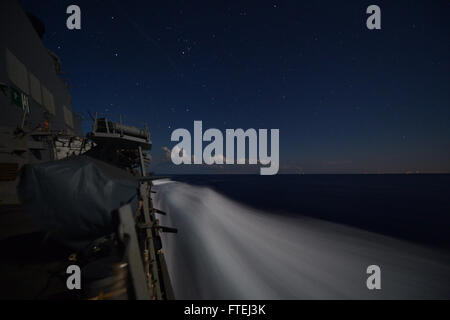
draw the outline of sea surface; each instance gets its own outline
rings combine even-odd
[[[160,237],[176,299],[450,299],[450,254],[449,249],[450,175],[284,175],[270,176],[236,175],[193,175],[189,176],[173,176],[169,179],[154,181],[153,205],[168,215],[158,215],[161,225],[177,228],[179,233],[163,233]],[[374,265],[380,268],[380,289],[368,289],[370,270]]]
[[[346,225],[426,245],[450,250],[450,174],[353,174],[349,175],[341,174],[333,175],[324,174],[320,175],[277,175],[271,176],[249,175],[187,175],[171,176],[172,180],[184,182],[193,185],[209,187],[231,199],[254,208],[278,215],[300,215]]]

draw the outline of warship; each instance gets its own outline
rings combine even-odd
[[[174,299],[160,237],[161,232],[177,233],[177,229],[159,225],[158,215],[166,214],[152,205],[152,181],[159,178],[147,173],[152,144],[148,126],[140,128],[124,124],[121,116],[117,119],[108,115],[96,113],[91,116],[92,130],[84,137],[82,133],[82,116],[73,111],[69,85],[62,75],[62,65],[58,56],[46,48],[42,40],[46,26],[33,14],[25,12],[16,0],[9,0],[0,2],[0,105],[2,113],[0,121],[0,245],[2,252],[0,264],[0,299],[139,299]],[[81,269],[81,286],[79,290],[67,287],[70,266]]]

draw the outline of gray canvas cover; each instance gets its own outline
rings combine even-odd
[[[111,212],[126,204],[130,203],[134,211],[136,207],[138,195],[138,182],[132,175],[121,169],[87,156],[79,156],[60,160],[37,164],[24,166],[18,188],[20,198],[30,215],[47,231],[55,231],[65,239],[82,240],[94,239],[109,233],[115,229]]]

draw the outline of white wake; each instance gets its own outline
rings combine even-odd
[[[158,215],[162,225],[178,228],[178,234],[162,234],[163,247],[176,299],[381,299],[450,298],[450,260],[448,255],[402,241],[340,225],[302,217],[288,217],[253,209],[233,201],[209,188],[169,181],[159,181],[155,183],[153,198],[155,207],[167,212],[167,216]],[[381,290],[369,290],[365,284],[369,275],[365,272],[369,265],[378,265],[381,269]]]

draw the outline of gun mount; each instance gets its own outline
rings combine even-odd
[[[96,112],[92,131],[87,134],[87,137],[97,145],[86,154],[88,155],[107,162],[124,169],[129,170],[134,170],[140,166],[143,177],[146,171],[142,171],[144,165],[150,164],[150,158],[145,151],[151,150],[152,144],[147,124],[143,130],[133,126],[128,126],[123,124],[121,115],[119,123],[112,121],[106,117],[100,117]]]
[[[93,127],[92,131],[86,136],[95,142],[103,145],[108,144],[113,144],[119,147],[122,146],[133,147],[139,146],[146,150],[150,150],[152,145],[150,139],[150,135],[147,124],[143,130],[133,126],[127,126],[122,123],[122,116],[120,116],[120,122],[116,123],[105,117],[99,118],[97,112],[95,115]]]

